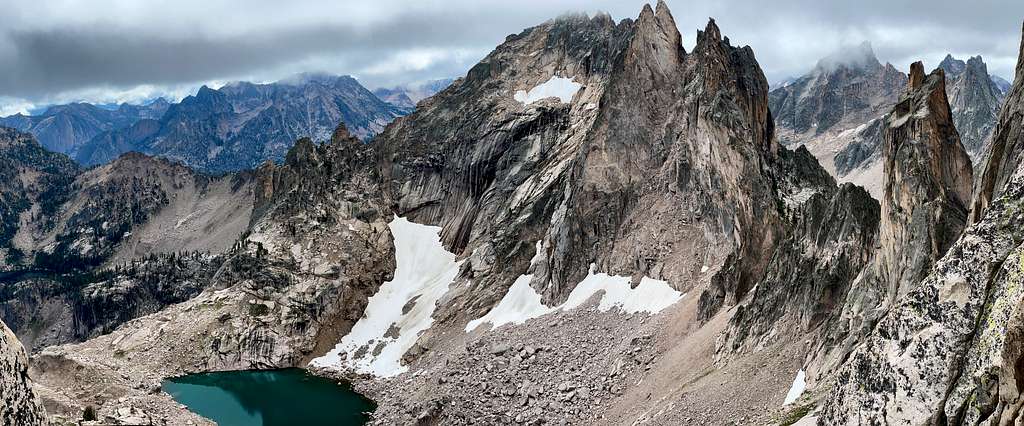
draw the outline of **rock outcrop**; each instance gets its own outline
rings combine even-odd
[[[911,65],[909,90],[886,117],[883,153],[885,195],[882,199],[878,249],[869,265],[860,272],[846,298],[840,321],[829,330],[830,338],[844,341],[837,347],[838,351],[823,369],[825,374],[874,328],[875,324],[900,299],[917,287],[966,228],[972,181],[972,166],[955,129],[946,96],[944,73],[941,68],[926,76],[921,62]]]
[[[24,350],[19,341],[3,322],[0,322],[0,423],[7,425],[20,425],[31,426],[48,424],[46,413],[41,402],[34,392],[28,373],[28,360]]]

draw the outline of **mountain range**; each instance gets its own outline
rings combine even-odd
[[[210,174],[167,159],[132,152],[100,167],[82,168],[65,155],[48,151],[28,132],[0,130],[0,230],[0,320],[0,378],[6,423],[76,422],[89,409],[110,424],[210,424],[160,388],[167,377],[203,372],[303,367],[313,374],[346,381],[376,403],[370,424],[818,424],[1016,424],[1024,421],[1020,367],[1024,359],[1024,236],[1020,200],[1024,195],[1024,27],[1014,85],[1004,92],[990,79],[980,58],[946,60],[929,73],[919,61],[903,72],[878,60],[867,43],[820,60],[809,74],[772,90],[750,46],[735,46],[711,18],[687,50],[668,5],[660,1],[619,22],[606,13],[563,15],[509,36],[461,78],[389,124],[366,143],[341,118],[323,143],[307,136],[290,143],[280,162],[264,162],[252,170]],[[206,89],[162,114],[166,117],[214,117],[237,108],[223,99],[257,87]],[[869,189],[848,181],[869,176],[862,169],[877,168]],[[190,135],[223,130],[193,123]]]
[[[135,151],[179,161],[191,167],[210,172],[223,172],[253,168],[265,161],[281,161],[294,140],[306,136],[324,142],[339,122],[345,122],[359,138],[369,139],[395,118],[410,111],[381,100],[351,77],[316,74],[304,74],[274,83],[258,84],[243,82],[231,83],[216,90],[204,86],[195,94],[173,104],[160,100],[144,106],[123,105],[112,111],[88,104],[74,104],[51,107],[40,116],[16,115],[0,119],[0,124],[33,133],[47,149],[67,154],[84,166],[104,164],[129,151]]]

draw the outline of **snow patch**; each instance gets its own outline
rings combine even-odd
[[[490,323],[492,329],[509,323],[522,324],[528,319],[538,317],[555,310],[546,306],[541,302],[542,298],[530,285],[533,275],[528,274],[519,276],[499,303],[495,306],[483,317],[470,321],[465,328],[466,333],[485,323]],[[541,241],[537,241],[536,254],[531,260],[531,268],[542,258]]]
[[[370,298],[363,316],[335,348],[323,356],[313,360],[310,364],[317,367],[339,369],[346,367],[360,374],[370,374],[381,377],[392,377],[407,371],[407,367],[401,364],[401,358],[414,344],[422,332],[431,327],[436,303],[448,290],[458,273],[461,262],[456,262],[456,255],[445,250],[440,240],[440,227],[423,225],[410,222],[406,219],[397,217],[388,224],[394,237],[396,268],[393,279],[383,284],[375,295]]]
[[[534,275],[528,274],[518,277],[502,300],[484,316],[468,323],[464,331],[469,332],[488,322],[493,329],[509,323],[521,324],[529,319],[536,318],[554,311],[577,308],[596,294],[602,293],[598,306],[598,310],[605,311],[615,308],[627,313],[645,312],[655,314],[675,303],[685,295],[671,288],[667,282],[644,277],[636,288],[631,288],[631,278],[627,276],[615,276],[602,273],[595,273],[596,265],[591,264],[587,277],[576,286],[563,304],[552,308],[545,306],[541,301],[542,297],[529,285]],[[540,260],[541,243],[537,242],[537,254],[531,261],[531,267]]]
[[[576,308],[584,303],[591,297],[599,292],[604,292],[598,307],[602,311],[608,311],[614,306],[627,313],[646,312],[652,314],[657,313],[681,299],[683,295],[669,286],[667,282],[643,277],[636,288],[630,288],[631,278],[627,276],[615,276],[602,273],[595,273],[596,265],[591,264],[587,277],[575,287],[561,308],[568,309]]]
[[[803,369],[798,371],[794,381],[784,400],[783,405],[788,405],[794,402],[803,394],[806,385],[805,380],[805,373]]]
[[[570,78],[552,76],[549,80],[527,91],[520,90],[515,92],[514,99],[524,104],[529,104],[545,98],[556,97],[563,103],[570,103],[573,97],[582,86],[580,83],[576,83]]]

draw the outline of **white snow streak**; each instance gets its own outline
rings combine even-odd
[[[486,315],[478,319],[470,321],[465,328],[465,332],[470,332],[483,323],[489,323],[494,328],[510,323],[521,324],[528,319],[538,317],[554,310],[544,305],[541,301],[542,297],[529,285],[534,275],[526,274],[517,278],[507,293],[498,304],[491,309]],[[531,261],[531,269],[541,258],[541,242],[537,241],[537,252]]]
[[[359,373],[387,377],[395,376],[407,371],[407,367],[401,364],[401,358],[414,344],[420,334],[431,326],[436,302],[445,294],[458,273],[460,262],[456,262],[456,256],[444,249],[439,237],[440,227],[421,225],[397,217],[388,224],[394,237],[396,264],[394,279],[383,284],[375,295],[370,298],[363,316],[335,348],[323,356],[313,360],[310,365],[338,369],[346,366]],[[403,313],[403,308],[415,299],[414,303],[407,313]],[[397,337],[388,330],[397,327]],[[348,354],[345,359],[340,358],[342,353]]]
[[[562,103],[570,103],[573,97],[582,86],[580,83],[576,83],[570,78],[552,76],[549,80],[539,85],[528,91],[516,91],[514,95],[514,99],[524,104],[529,104],[545,98],[554,97],[559,98]]]
[[[652,314],[657,313],[681,299],[684,295],[670,287],[667,282],[643,277],[637,288],[630,288],[631,278],[627,276],[614,276],[602,273],[595,273],[596,266],[592,263],[587,277],[576,286],[563,304],[550,309],[541,303],[542,297],[529,285],[534,275],[528,274],[518,277],[502,300],[484,316],[468,323],[465,329],[467,333],[488,322],[492,329],[510,323],[521,324],[528,320],[557,310],[572,309],[580,306],[597,293],[603,292],[598,305],[598,310],[605,311],[617,308],[627,313],[646,312]],[[531,268],[540,258],[540,241],[537,245],[538,253],[531,262]]]
[[[793,383],[784,400],[783,405],[788,405],[794,402],[803,394],[806,385],[805,380],[805,373],[803,369],[798,371],[798,372]]]

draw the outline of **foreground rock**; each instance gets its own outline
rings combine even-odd
[[[46,414],[40,401],[34,391],[27,372],[28,366],[28,360],[23,348],[14,335],[4,324],[0,321],[0,423],[7,425],[23,425],[27,426],[47,424]]]

